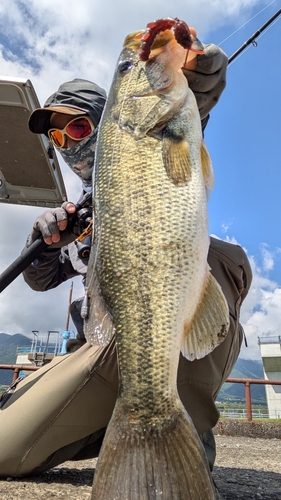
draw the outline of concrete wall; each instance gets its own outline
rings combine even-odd
[[[267,380],[281,380],[281,343],[270,343],[261,343],[260,346],[262,361],[263,361],[264,377]],[[281,418],[281,385],[266,385],[266,393],[269,415],[270,418]]]

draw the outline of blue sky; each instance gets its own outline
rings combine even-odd
[[[210,221],[210,230],[221,237],[225,235],[236,238],[252,254],[261,262],[262,253],[265,249],[272,254],[274,261],[274,272],[271,276],[281,282],[281,258],[280,249],[281,245],[279,228],[280,212],[281,158],[280,153],[280,121],[281,103],[280,99],[281,73],[278,61],[281,38],[280,19],[264,35],[257,39],[257,47],[250,46],[242,55],[231,64],[228,71],[227,88],[214,112],[206,134],[206,139],[214,164],[216,176],[216,186],[209,205]],[[271,9],[267,9],[238,32],[221,46],[229,55],[262,25],[270,16]],[[272,4],[273,11],[278,5]],[[220,42],[216,35],[215,41]]]
[[[280,58],[281,36],[281,15],[276,23],[257,39],[257,48],[251,45],[228,68],[227,87],[213,112],[204,137],[212,158],[215,175],[215,187],[209,203],[210,233],[233,242],[237,242],[246,249],[252,265],[254,278],[252,288],[240,314],[249,344],[248,349],[242,348],[241,357],[258,359],[260,355],[257,340],[257,336],[280,335],[281,325],[281,245],[280,218],[281,156],[280,152],[281,78]],[[64,81],[79,77],[94,81],[108,90],[113,74],[116,61],[126,34],[144,27],[149,21],[166,16],[177,17],[196,27],[200,39],[205,43],[212,42],[218,44],[230,56],[281,7],[281,0],[215,0],[211,2],[207,0],[175,0],[170,4],[161,0],[140,0],[136,3],[125,0],[85,0],[81,3],[74,0],[61,0],[58,7],[57,0],[0,0],[0,76],[30,78],[41,103]],[[53,291],[42,293],[31,291],[20,276],[0,296],[0,332],[31,334],[31,330],[64,330],[70,281]],[[43,209],[0,204],[2,230],[6,237],[0,241],[0,267],[1,273],[19,254],[35,218]],[[80,183],[60,159],[69,199],[76,201],[80,192]],[[75,278],[73,297],[79,297],[82,292],[81,278]]]

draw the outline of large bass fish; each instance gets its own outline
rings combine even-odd
[[[206,193],[214,182],[210,159],[202,140],[201,123],[195,99],[181,70],[187,54],[187,48],[199,50],[186,25],[177,20],[158,20],[150,29],[127,36],[118,63],[99,131],[94,177],[94,237],[89,266],[87,287],[90,300],[90,312],[85,332],[90,342],[101,341],[115,330],[120,378],[120,389],[115,409],[107,430],[94,479],[92,500],[211,500],[215,498],[210,473],[202,445],[190,418],[179,399],[176,383],[180,349],[189,360],[203,357],[223,340],[228,330],[228,308],[220,288],[210,273],[207,261],[209,243]]]

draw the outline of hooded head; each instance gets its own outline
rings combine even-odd
[[[68,165],[81,179],[85,187],[91,186],[91,177],[94,161],[96,140],[97,138],[97,129],[103,110],[106,100],[106,91],[91,81],[80,79],[76,79],[62,84],[57,91],[49,97],[42,108],[35,109],[29,119],[28,125],[31,132],[48,136],[48,131],[51,127],[51,117],[53,113],[69,114],[72,119],[76,116],[87,115],[91,118],[95,128],[90,135],[70,148],[60,149],[60,153]]]
[[[62,84],[57,91],[50,96],[45,103],[43,108],[36,109],[30,116],[28,124],[30,130],[34,133],[47,135],[48,130],[50,127],[50,119],[53,112],[67,114],[72,116],[79,115],[88,114],[93,122],[94,126],[97,127],[106,101],[106,91],[94,83],[87,80],[79,79],[75,79]]]

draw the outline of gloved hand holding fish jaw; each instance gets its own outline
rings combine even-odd
[[[227,303],[216,280],[211,276],[207,261],[209,243],[206,187],[212,187],[213,177],[211,161],[202,140],[200,117],[194,96],[181,72],[183,48],[173,34],[159,44],[157,37],[168,24],[161,23],[146,59],[140,60],[141,37],[129,36],[121,53],[100,126],[93,179],[94,193],[95,231],[87,276],[87,288],[90,299],[90,312],[85,324],[85,334],[90,343],[95,343],[95,331],[102,335],[106,311],[110,311],[116,334],[119,371],[119,395],[101,450],[94,479],[92,500],[154,500],[159,497],[163,500],[215,500],[209,468],[199,437],[178,396],[176,382],[180,349],[189,360],[203,357],[217,346],[227,334],[229,317]],[[101,300],[100,310],[94,305],[98,294]],[[167,75],[173,79],[166,88]],[[159,90],[153,90],[156,80]]]
[[[183,67],[183,73],[187,79],[190,87],[195,95],[201,119],[205,118],[211,110],[217,103],[226,85],[226,72],[228,64],[228,58],[223,50],[213,44],[203,45],[204,49],[204,56],[198,54],[195,68],[191,71]]]

